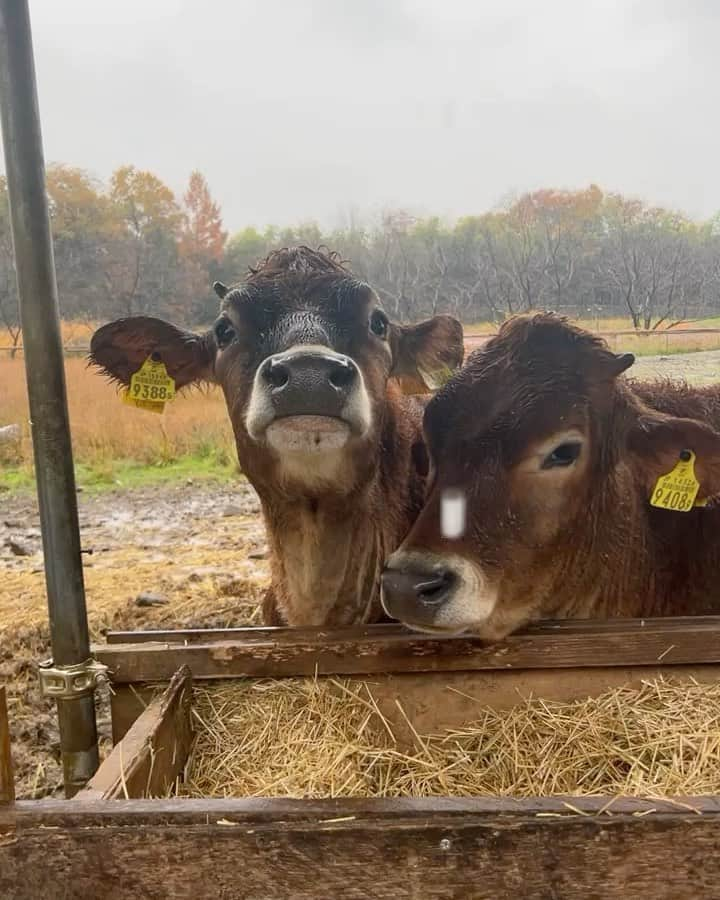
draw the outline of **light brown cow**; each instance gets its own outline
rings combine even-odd
[[[433,467],[427,504],[399,550],[392,555],[383,576],[383,605],[389,615],[419,629],[474,633],[488,639],[498,639],[530,621],[545,618],[589,618],[680,615],[720,612],[720,501],[696,508],[688,496],[686,512],[657,508],[649,502],[660,477],[674,470],[681,456],[694,453],[700,501],[720,493],[720,388],[696,389],[666,382],[643,383],[628,381],[621,374],[634,362],[631,354],[616,355],[598,338],[549,313],[510,320],[428,404],[423,424]],[[465,526],[456,538],[441,535],[442,503],[448,503],[449,491],[459,491],[465,503]],[[671,505],[683,505],[673,493]]]
[[[123,319],[100,328],[92,339],[91,358],[98,367],[124,385],[150,354],[158,354],[179,388],[204,380],[222,385],[235,435],[240,466],[260,496],[269,541],[272,583],[263,607],[265,623],[311,626],[372,622],[380,618],[379,577],[384,560],[399,545],[423,503],[425,477],[412,463],[413,452],[423,453],[421,424],[424,404],[417,398],[403,396],[396,375],[428,389],[436,374],[459,367],[463,354],[462,328],[456,320],[443,315],[410,327],[392,324],[381,310],[374,290],[354,278],[335,255],[301,247],[274,252],[236,288],[215,287],[222,299],[222,311],[212,330],[199,336],[159,320],[145,317]]]

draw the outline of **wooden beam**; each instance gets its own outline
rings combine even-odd
[[[0,835],[15,826],[30,825],[47,821],[63,827],[78,823],[80,827],[100,825],[135,826],[158,824],[191,825],[226,817],[235,825],[271,825],[283,822],[293,823],[336,824],[339,815],[348,815],[354,822],[377,818],[392,822],[398,820],[423,820],[434,816],[453,817],[496,815],[541,816],[590,817],[599,823],[627,815],[640,818],[651,813],[655,816],[713,817],[720,827],[720,795],[703,795],[676,798],[648,799],[628,797],[582,796],[557,796],[519,799],[512,797],[458,798],[447,797],[370,799],[366,798],[304,799],[275,798],[213,799],[139,799],[94,802],[81,805],[51,798],[34,801],[21,800],[0,814]]]
[[[281,629],[279,634],[245,635],[240,638],[215,639],[199,643],[153,642],[102,645],[94,648],[96,657],[109,666],[114,683],[165,681],[182,665],[189,665],[195,679],[298,676],[317,674],[362,674],[434,671],[460,671],[621,666],[693,665],[720,662],[720,617],[698,619],[630,621],[607,623],[558,622],[511,635],[506,640],[489,645],[473,637],[453,638],[413,634],[396,627],[370,629],[333,631]]]
[[[9,722],[8,718],[5,686],[0,684],[0,804],[12,803],[15,799],[13,769],[12,762],[10,744]]]
[[[632,896],[661,899],[716,896],[720,873],[720,799],[684,799],[677,802],[576,798],[542,800],[264,801],[115,801],[99,803],[24,802],[0,809],[0,896],[22,900],[100,897],[127,900],[140,896],[185,898],[207,896],[305,900],[331,898],[439,898],[466,897],[488,900],[504,897],[620,900]]]
[[[184,666],[173,677],[165,693],[151,701],[103,763],[86,787],[76,795],[75,801],[112,800],[164,796],[184,767],[189,753],[193,737],[191,723],[192,678],[189,670]]]
[[[300,628],[253,626],[228,628],[170,629],[157,630],[109,631],[105,634],[106,644],[145,643],[207,643],[226,640],[295,642],[299,639],[322,642],[331,639],[356,640],[385,636],[416,637],[417,633],[397,623],[372,624],[337,628],[312,627]],[[671,617],[647,619],[633,619],[625,618],[596,620],[582,619],[545,620],[528,626],[517,634],[529,635],[582,633],[587,635],[611,632],[631,633],[649,628],[662,629],[670,633],[690,627],[701,627],[720,634],[720,616],[698,616],[694,617]]]
[[[313,627],[301,628],[254,626],[227,628],[148,630],[134,631],[107,631],[105,637],[107,644],[172,642],[173,643],[204,643],[225,640],[244,640],[258,642],[270,640],[277,642],[292,641],[302,637],[309,641],[319,641],[333,636],[337,638],[354,639],[365,638],[380,635],[413,634],[408,629],[396,624],[354,626],[332,629]]]

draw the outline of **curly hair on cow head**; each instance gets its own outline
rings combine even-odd
[[[612,351],[604,338],[573,323],[565,316],[554,312],[541,312],[514,316],[502,324],[496,338],[487,343],[487,355],[495,353],[509,359],[543,361],[557,369],[563,365],[576,369],[592,369],[600,377],[617,377],[634,363],[634,356],[630,353],[617,354]],[[483,351],[478,351],[480,359]]]
[[[338,253],[321,246],[316,250],[304,245],[274,250],[263,260],[254,266],[249,266],[244,280],[230,287],[217,283],[213,287],[222,300],[221,309],[227,309],[230,305],[264,302],[279,300],[292,306],[313,303],[323,304],[329,300],[336,302],[339,307],[348,302],[354,302],[371,292],[371,288],[356,278]]]
[[[506,320],[500,327],[497,341],[491,342],[507,354],[538,352],[551,353],[553,349],[560,352],[563,348],[567,351],[583,353],[604,353],[609,350],[607,342],[601,337],[575,324],[566,316],[552,311],[518,314]]]
[[[346,263],[338,253],[322,246],[316,250],[304,245],[295,247],[276,249],[257,265],[248,267],[248,284],[268,280],[275,280],[288,275],[312,278],[320,276],[334,276],[347,277],[351,275]]]

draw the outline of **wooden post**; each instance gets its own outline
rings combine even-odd
[[[0,804],[11,803],[15,800],[12,761],[10,751],[10,740],[5,687],[0,685]]]
[[[184,768],[191,747],[193,736],[191,721],[192,677],[189,669],[183,666],[173,677],[166,691],[150,703],[106,759],[85,788],[75,795],[75,802],[120,799],[149,798],[164,795]]]

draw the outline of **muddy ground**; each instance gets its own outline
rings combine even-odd
[[[234,485],[187,484],[79,496],[80,518],[88,611],[93,640],[98,640],[106,628],[217,627],[259,623],[258,605],[268,577],[263,528],[257,498],[247,482],[240,478]],[[56,719],[52,706],[40,698],[34,664],[50,655],[39,521],[34,494],[0,494],[0,682],[7,683],[14,758],[20,796],[35,797],[58,792],[61,786]],[[105,751],[109,744],[109,719],[106,701],[99,708],[99,725]]]
[[[196,483],[87,495],[81,492],[79,499],[88,611],[93,640],[99,639],[106,628],[217,627],[259,623],[259,603],[268,578],[264,536],[257,499],[251,487],[241,478],[231,486]],[[50,655],[38,511],[34,494],[0,494],[0,680],[8,683],[13,747],[20,796],[29,797],[59,793],[61,786],[56,719],[53,707],[39,696],[35,664]],[[700,385],[716,381],[720,370],[720,351],[639,359],[631,372],[638,377],[684,378]],[[100,699],[99,722],[103,752],[109,747],[109,719],[106,699]]]
[[[688,354],[678,354],[654,357],[638,357],[628,374],[641,379],[661,378],[682,379],[697,385],[706,385],[717,382],[720,377],[720,351],[706,351]]]

